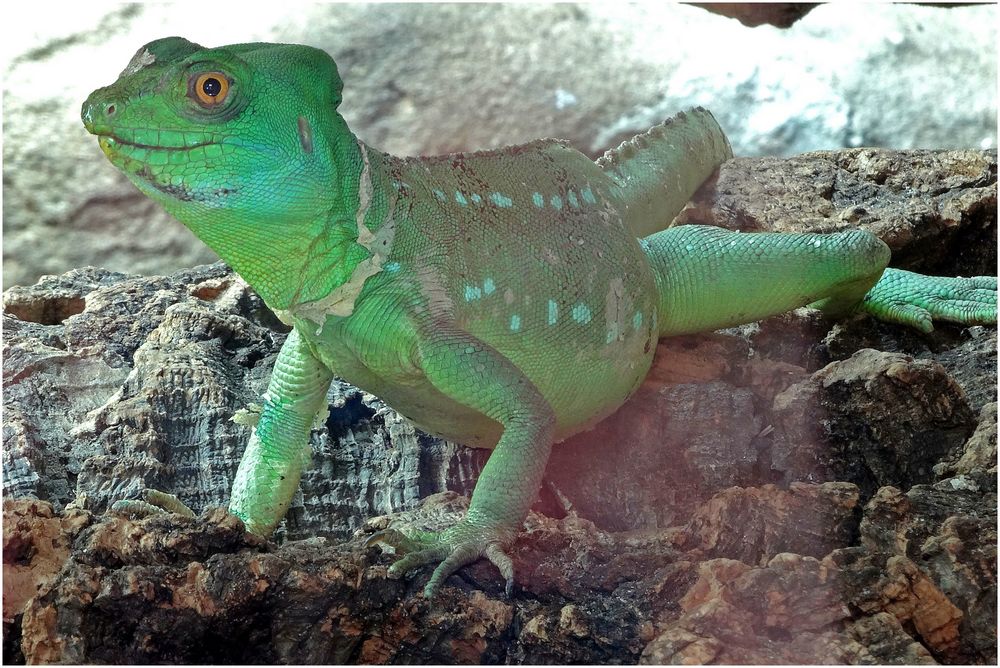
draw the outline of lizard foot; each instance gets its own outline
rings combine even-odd
[[[141,500],[118,500],[110,508],[111,512],[132,517],[146,517],[161,514],[172,513],[191,518],[196,516],[194,512],[174,495],[153,489],[147,488],[140,492]]]
[[[887,269],[880,280],[867,294],[862,305],[863,310],[882,320],[909,325],[926,333],[933,331],[933,320],[953,322],[965,325],[982,325],[995,324],[997,320],[997,278],[989,276],[972,277],[968,278],[929,276],[896,269]]]
[[[513,562],[505,551],[512,544],[515,532],[509,528],[499,527],[486,527],[473,524],[466,519],[442,532],[404,532],[391,528],[372,534],[365,543],[369,546],[380,544],[388,545],[404,555],[389,567],[389,578],[400,578],[426,564],[438,564],[424,589],[425,598],[431,599],[436,595],[447,578],[462,567],[485,557],[498,568],[505,581],[505,592],[509,598],[513,590],[514,578]]]

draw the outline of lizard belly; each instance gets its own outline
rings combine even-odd
[[[398,367],[388,367],[381,371],[368,364],[342,340],[333,345],[328,342],[336,335],[333,331],[324,335],[324,344],[314,346],[314,354],[338,377],[379,398],[424,432],[473,447],[494,448],[502,432],[501,426],[490,418],[453,400],[434,387],[426,377],[418,373],[397,373]]]
[[[393,317],[369,301],[356,313],[346,318],[330,317],[321,329],[309,321],[296,322],[301,335],[310,342],[314,355],[338,377],[380,398],[425,432],[472,447],[493,448],[503,432],[500,423],[440,392],[409,359],[407,342],[414,336],[407,318]],[[503,328],[475,326],[475,319],[469,320],[470,332],[496,348],[520,368],[550,402],[557,417],[556,440],[589,428],[618,408],[646,376],[656,344],[650,326],[625,328],[617,337],[609,337],[603,329],[586,330],[569,313],[564,328],[549,326],[529,346],[519,334]],[[577,336],[581,331],[591,331],[591,338]]]

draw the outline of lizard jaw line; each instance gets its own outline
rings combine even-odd
[[[153,145],[125,141],[113,134],[104,134],[98,135],[98,141],[103,151],[112,150],[118,147],[152,150],[175,151],[187,151],[215,144],[217,142],[203,142],[185,146]]]

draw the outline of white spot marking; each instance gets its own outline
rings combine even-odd
[[[498,192],[493,192],[490,197],[491,201],[497,206],[503,208],[510,208],[512,205],[512,199]]]
[[[156,59],[152,53],[143,47],[135,54],[121,74],[118,76],[129,76],[154,63]]]
[[[592,316],[590,309],[585,305],[581,303],[577,303],[572,309],[571,314],[575,321],[582,324],[590,323]]]

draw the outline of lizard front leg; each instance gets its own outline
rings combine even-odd
[[[302,471],[309,458],[309,435],[315,415],[325,406],[327,390],[332,379],[330,371],[315,358],[296,331],[292,330],[279,352],[264,399],[263,409],[242,457],[231,491],[229,512],[241,519],[250,532],[266,537],[272,532],[285,514],[297,488]],[[142,500],[125,500],[116,502],[112,507],[113,512],[136,516],[170,513],[193,517],[194,513],[175,496],[153,489],[146,489],[141,492]]]
[[[555,417],[551,407],[532,382],[508,359],[495,349],[467,333],[448,329],[437,329],[417,344],[422,371],[435,388],[454,400],[481,412],[500,423],[504,430],[476,485],[466,518],[445,531],[403,537],[391,530],[374,535],[368,543],[386,542],[409,552],[390,567],[390,576],[399,577],[424,564],[439,562],[424,590],[425,596],[432,598],[448,577],[460,568],[484,556],[498,567],[505,579],[508,594],[513,587],[513,565],[505,550],[510,546],[538,492],[553,440]]]
[[[311,352],[296,330],[292,330],[279,352],[264,399],[263,411],[249,441],[234,479],[228,511],[241,519],[249,531],[264,536],[269,535],[283,517],[298,486],[301,473],[309,458],[309,434],[316,414],[326,405],[326,395],[333,375]]]

